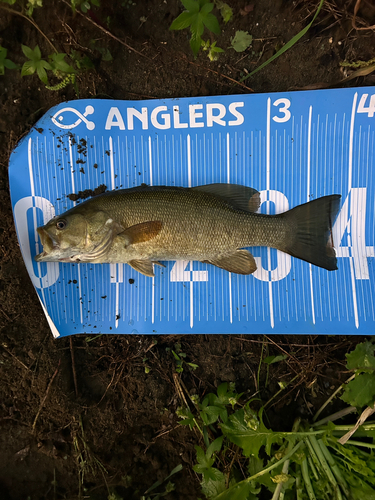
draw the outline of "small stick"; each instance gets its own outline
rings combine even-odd
[[[11,8],[9,8],[1,4],[0,8],[6,11],[11,14],[17,15],[29,21],[39,32],[47,41],[51,46],[56,54],[58,52],[56,48],[50,40],[31,17],[27,16],[22,13]]]
[[[211,72],[219,76],[227,79],[233,83],[237,85],[239,85],[245,89],[251,92],[254,92],[254,90],[242,83],[228,76],[211,69],[200,65],[191,61],[187,61],[188,63],[203,69],[207,71]]]
[[[69,339],[70,341],[70,349],[72,365],[73,377],[74,382],[75,392],[76,397],[78,397],[78,389],[76,372],[75,365],[74,351],[73,346],[72,338],[71,335]]]
[[[8,321],[11,321],[9,317],[1,307],[0,310],[0,311],[5,317]]]
[[[32,428],[34,432],[35,430],[36,424],[40,414],[42,410],[50,391],[53,382],[59,370],[61,360],[60,359],[57,367],[47,387],[46,393],[45,394],[42,400],[38,411],[33,423]]]
[[[356,23],[356,17],[362,0],[357,0],[354,9],[354,14],[352,20],[352,27],[357,30],[364,30],[371,29],[375,29],[375,25],[364,27],[358,27]]]
[[[27,371],[31,369],[29,368],[20,360],[19,360],[3,343],[2,348],[25,369],[26,369]]]
[[[103,27],[101,26],[92,19],[89,17],[84,15],[81,11],[77,10],[75,11],[82,16],[85,19],[90,22],[99,29],[118,42],[123,45],[130,50],[141,56],[146,58],[147,59],[151,60],[149,57],[142,53],[138,51],[124,42],[124,41],[114,35]],[[71,8],[71,6],[66,0],[62,0],[67,6]]]

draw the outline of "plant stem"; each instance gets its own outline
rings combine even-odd
[[[50,40],[39,27],[31,17],[27,16],[22,13],[11,8],[4,6],[1,2],[0,7],[0,8],[6,11],[11,14],[17,15],[29,21],[39,32],[47,41],[51,46],[56,54],[58,51]]]
[[[263,340],[261,348],[261,353],[258,367],[257,376],[257,391],[259,391],[260,381],[260,372],[263,358],[264,346],[264,338],[263,336]]]
[[[310,479],[308,468],[308,463],[306,458],[302,461],[301,465],[301,469],[302,475],[308,495],[310,500],[316,500],[316,498]]]
[[[331,469],[343,491],[346,497],[350,498],[350,492],[347,484],[345,479],[342,474],[340,469],[331,454],[326,446],[322,440],[323,439],[319,439],[318,442],[323,454],[331,468]]]
[[[311,456],[308,456],[308,463],[311,470],[313,474],[316,481],[320,480],[319,479],[319,476],[316,468],[313,461]]]
[[[375,444],[372,444],[364,442],[353,440],[349,440],[345,443],[347,444],[356,446],[363,447],[371,449],[375,449]]]
[[[345,386],[348,383],[355,378],[355,374],[354,374],[337,388],[335,392],[331,395],[319,409],[316,413],[313,418],[313,422],[315,422],[320,414],[326,407],[336,396]]]
[[[303,487],[301,479],[301,474],[300,467],[299,467],[296,472],[296,494],[297,496],[296,500],[303,500]]]
[[[270,466],[266,468],[261,470],[261,471],[250,477],[245,479],[244,481],[249,482],[250,482],[259,477],[265,474],[266,474],[286,461],[302,446],[303,442],[302,439],[296,446],[280,460]],[[241,483],[236,483],[239,484]]]
[[[308,448],[309,449],[310,457],[313,463],[316,468],[316,476],[314,477],[319,477],[319,473],[322,473],[321,466],[321,465],[318,458],[316,453],[309,439],[305,437],[304,441]]]
[[[313,448],[326,475],[328,479],[334,488],[337,498],[337,500],[341,500],[342,498],[340,490],[337,482],[324,456],[321,448],[315,436],[311,436],[307,439],[309,439]]]
[[[301,376],[302,375],[298,374],[290,380],[284,387],[279,389],[264,405],[263,408],[264,408],[274,399],[282,392],[286,389],[287,385],[288,386]]]
[[[363,424],[364,425],[360,426],[360,430],[364,432],[371,431],[375,431],[375,422],[369,422],[371,423]],[[353,426],[351,425],[338,425],[334,427],[334,432],[342,431],[346,431],[351,430]]]
[[[347,415],[356,411],[358,409],[354,408],[356,407],[350,406],[333,414],[329,416],[324,418],[317,422],[314,422],[311,427],[315,427],[322,426],[329,422],[334,421]]]

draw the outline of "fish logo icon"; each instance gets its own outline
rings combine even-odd
[[[95,130],[95,123],[87,119],[86,117],[94,113],[94,108],[91,104],[85,107],[85,112],[82,114],[77,110],[71,107],[67,107],[62,109],[55,113],[55,114],[51,119],[54,124],[60,128],[65,129],[73,129],[79,125],[83,122],[85,123],[88,130]],[[78,119],[73,123],[67,124],[63,123],[64,119],[64,113],[73,113]]]

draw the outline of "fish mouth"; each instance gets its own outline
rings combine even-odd
[[[37,227],[37,231],[42,243],[43,247],[43,251],[34,258],[36,262],[45,262],[52,261],[56,260],[56,253],[59,249],[59,246],[57,244],[43,227]]]

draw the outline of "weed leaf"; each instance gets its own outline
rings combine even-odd
[[[34,50],[27,46],[23,45],[21,45],[23,53],[27,58],[32,60],[37,59],[35,60],[41,59],[41,54],[40,50],[38,46],[36,46]]]
[[[202,44],[202,40],[200,36],[198,37],[196,37],[192,36],[190,40],[190,46],[195,57],[196,57],[199,51]]]
[[[195,15],[196,14],[190,12],[184,11],[173,21],[169,29],[172,30],[181,30],[187,28],[191,25],[192,21],[192,19]]]
[[[253,488],[250,482],[243,481],[231,487],[212,499],[213,500],[257,500],[258,497],[252,493]]]
[[[251,45],[253,38],[247,31],[243,31],[239,30],[241,31],[236,31],[235,35],[231,40],[231,44],[233,48],[236,52],[242,52],[244,51]]]
[[[32,75],[34,72],[35,74],[35,67],[33,63],[33,61],[26,61],[23,65],[21,72],[21,76],[23,76]]]
[[[214,6],[213,3],[206,3],[201,7],[200,14],[203,16],[205,16],[212,11]]]
[[[211,443],[207,449],[206,454],[207,457],[211,458],[213,453],[215,452],[219,452],[222,446],[224,436],[220,436],[222,437],[217,438]]]
[[[346,355],[347,361],[347,369],[352,370],[371,371],[375,370],[375,360],[374,353],[375,347],[373,343],[367,341],[357,345],[353,351]]]
[[[67,63],[64,59],[66,55],[65,53],[54,53],[50,58],[52,63],[53,69],[65,73],[75,73],[75,72],[74,68]]]
[[[288,356],[286,355],[278,355],[276,356],[269,356],[264,359],[263,362],[270,365],[271,364],[279,362],[284,360],[288,358]]]
[[[206,16],[202,16],[202,19],[204,24],[209,30],[217,35],[221,33],[221,30],[219,25],[218,20],[215,15],[211,14],[207,14]]]
[[[215,5],[216,3],[216,6],[220,11],[222,17],[225,24],[233,17],[233,12],[232,8],[221,0],[216,0]]]
[[[40,79],[43,83],[48,84],[48,80],[47,76],[46,69],[51,69],[50,65],[45,61],[41,60],[39,64],[38,64],[36,68],[37,74]]]
[[[365,373],[360,375],[346,385],[344,393],[341,397],[341,399],[349,404],[349,405],[361,408],[366,405],[372,405],[374,401],[375,395],[375,374],[371,373]]]
[[[207,498],[211,499],[216,498],[219,494],[223,492],[225,488],[225,477],[223,473],[216,468],[210,467],[203,472],[203,476],[201,484],[203,492]]]
[[[205,425],[210,425],[216,422],[218,418],[221,414],[223,409],[217,406],[205,406],[200,413],[202,419]]]
[[[41,53],[38,45],[33,49],[22,44],[22,49],[25,55],[29,60],[25,62],[22,68],[21,72],[21,76],[31,75],[36,72],[41,81],[47,85],[48,81],[46,70],[51,70],[52,66],[46,61],[41,58]]]
[[[255,430],[249,427],[245,419],[245,414],[243,409],[240,409],[229,417],[228,422],[220,425],[223,433],[227,436],[229,440],[243,449],[244,455],[248,457],[252,455],[258,458],[259,451],[262,446],[265,446],[267,455],[271,455],[271,447],[273,443],[280,443],[283,438],[287,437],[285,433],[278,433],[267,429],[261,421],[259,423],[259,427]]]
[[[181,1],[183,5],[186,10],[192,13],[198,13],[200,8],[199,2],[195,0],[181,0]]]
[[[204,29],[204,25],[202,20],[202,16],[200,16],[199,14],[193,17],[192,23],[190,28],[192,33],[192,36],[198,37],[200,38],[203,33]]]
[[[0,75],[4,75],[5,69],[5,68],[9,69],[13,69],[17,68],[17,65],[10,60],[6,58],[7,54],[7,49],[4,48],[0,46]]]
[[[200,446],[196,445],[195,447],[197,455],[197,459],[198,463],[194,466],[194,470],[199,473],[203,473],[204,470],[211,467],[216,459],[207,456],[207,455],[204,451]]]

